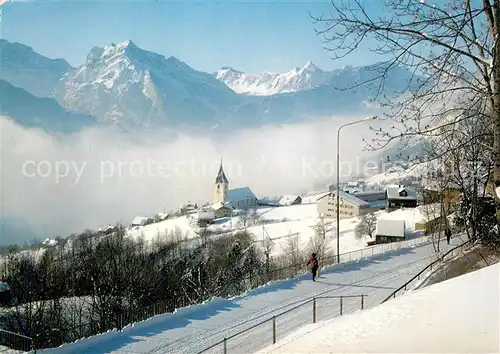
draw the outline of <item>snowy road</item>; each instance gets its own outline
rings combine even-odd
[[[184,353],[194,354],[227,337],[257,324],[289,309],[314,296],[356,295],[361,294],[369,295],[364,300],[365,308],[377,305],[394,290],[400,286],[434,259],[432,244],[395,251],[352,263],[343,264],[322,271],[320,279],[314,284],[310,279],[310,275],[278,283],[251,291],[247,295],[228,300],[216,300],[204,305],[180,310],[177,314],[161,315],[120,332],[114,332],[87,339],[55,349],[41,351],[47,353]],[[227,353],[251,353],[263,348],[272,343],[272,322],[269,321],[227,341]],[[276,318],[277,340],[306,324],[312,323],[312,304],[308,304]],[[340,303],[339,299],[318,299],[317,304],[317,321],[339,316]],[[360,299],[344,299],[343,308],[344,314],[360,310]],[[223,353],[223,346],[219,345],[206,353]],[[450,247],[443,242],[441,246],[444,252]],[[459,245],[462,240],[454,239],[452,245]]]

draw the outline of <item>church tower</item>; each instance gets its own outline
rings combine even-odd
[[[222,162],[222,158],[221,161],[219,171],[217,177],[216,177],[213,189],[213,198],[214,204],[221,202],[222,203],[226,201],[228,193],[229,186],[229,182],[224,172]]]

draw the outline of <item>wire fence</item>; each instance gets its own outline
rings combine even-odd
[[[465,247],[469,245],[473,241],[470,239],[461,244],[449,250],[436,260],[432,262],[424,268],[416,275],[409,280],[404,284],[393,292],[386,298],[381,302],[384,303],[392,298],[396,298],[400,292],[402,294],[407,291],[412,283],[421,279],[426,271],[430,271],[447,258],[453,258],[462,252]]]
[[[217,353],[222,354],[235,353],[246,353],[258,350],[267,343],[274,344],[280,339],[285,337],[306,324],[338,317],[344,314],[364,309],[364,303],[367,296],[363,294],[359,295],[333,296],[322,296],[314,297],[302,303],[227,337],[196,353]]]
[[[28,352],[29,351],[34,350],[34,343],[32,338],[16,333],[2,329],[0,329],[0,346],[3,346],[24,352]]]

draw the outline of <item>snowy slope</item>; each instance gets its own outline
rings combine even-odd
[[[228,341],[228,353],[250,353],[261,349],[272,343],[271,317],[295,306],[305,300],[317,295],[343,295],[366,294],[365,307],[372,307],[378,304],[390,293],[419,271],[433,259],[431,244],[413,248],[400,250],[357,262],[341,264],[322,271],[320,280],[312,284],[309,275],[286,281],[282,281],[251,291],[246,295],[227,300],[219,299],[201,305],[179,310],[176,314],[158,316],[121,331],[100,335],[58,348],[40,351],[49,353],[195,353],[231,335],[265,321],[265,323]],[[304,306],[277,318],[277,335],[279,340],[311,321],[312,311],[310,306]],[[337,316],[339,312],[339,300],[322,300],[317,303],[317,312],[319,321]],[[346,300],[343,306],[344,313],[356,311],[360,306],[359,300],[351,301]],[[222,353],[223,346],[220,345],[207,353]],[[457,245],[461,240],[453,240]],[[449,247],[443,242],[444,249]]]
[[[298,244],[301,250],[305,251],[311,239],[315,234],[314,226],[318,223],[317,204],[298,205],[258,209],[261,215],[260,220],[256,225],[252,225],[250,220],[244,228],[239,217],[225,218],[217,220],[215,224],[209,226],[207,230],[215,232],[236,232],[245,230],[252,234],[255,241],[260,242],[265,239],[267,243],[270,239],[272,245],[271,254],[276,257],[286,252],[286,244],[295,237],[298,237]],[[152,241],[159,235],[167,236],[176,232],[187,239],[195,239],[199,236],[195,233],[195,219],[191,220],[186,215],[176,218],[168,219],[164,221],[142,227],[129,229],[127,233],[130,237],[138,237],[143,236],[145,241]],[[365,248],[367,240],[355,238],[354,230],[360,219],[356,217],[340,221],[341,241],[340,253],[346,253]],[[326,221],[327,237],[326,248],[330,250],[336,250],[335,232],[333,222]]]
[[[500,263],[488,267],[423,289],[395,299],[369,310],[338,319],[308,325],[259,353],[287,353],[328,352],[334,347],[336,352],[349,353],[387,353],[391,352],[438,353],[500,353],[499,297]]]

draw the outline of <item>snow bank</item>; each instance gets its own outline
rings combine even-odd
[[[476,352],[498,353],[500,349],[499,294],[500,263],[492,266],[437,284],[389,301],[374,308],[335,320],[321,322],[306,326],[273,345],[257,353],[292,353],[331,352],[334,347],[336,352],[356,353],[427,352],[471,353]]]

